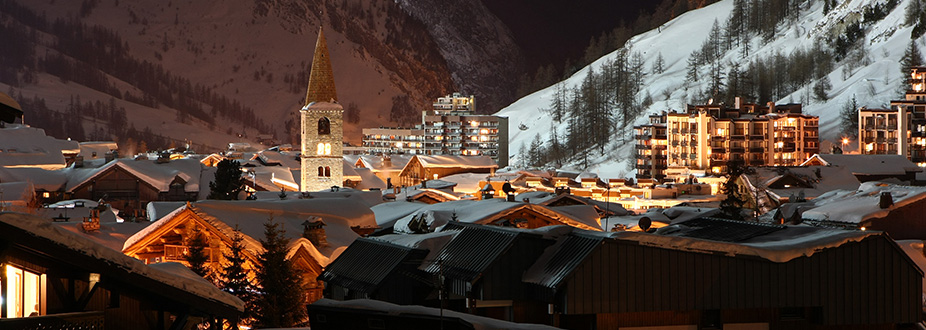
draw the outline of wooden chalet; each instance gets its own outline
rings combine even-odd
[[[201,188],[200,182],[203,166],[199,161],[192,159],[178,159],[165,162],[161,161],[116,159],[99,168],[82,168],[74,169],[67,183],[67,191],[70,198],[96,200],[102,199],[128,214],[142,216],[148,201],[192,201],[197,199]]]
[[[23,214],[5,213],[0,216],[0,294],[0,329],[9,330],[30,329],[188,329],[204,322],[220,323],[224,320],[234,324],[243,309],[242,302],[195,275],[184,266],[176,264],[161,264],[149,266],[86,238],[63,230],[42,219]]]
[[[126,241],[123,251],[126,255],[137,258],[147,263],[170,261],[185,263],[184,256],[189,248],[189,242],[193,235],[201,234],[206,237],[208,244],[206,251],[210,256],[210,267],[219,268],[232,242],[236,226],[243,236],[245,247],[246,269],[251,270],[257,265],[257,256],[264,250],[259,241],[264,235],[264,224],[272,217],[274,221],[282,224],[286,236],[290,241],[288,256],[304,274],[306,294],[310,302],[322,298],[322,283],[316,279],[337,249],[348,245],[359,235],[350,227],[365,228],[371,227],[357,225],[329,212],[328,209],[344,209],[341,214],[360,222],[374,222],[372,212],[364,205],[351,199],[335,198],[315,198],[317,199],[274,201],[204,201],[190,203],[153,223],[145,230],[134,235]]]
[[[373,299],[401,304],[412,304],[428,298],[436,284],[436,278],[432,278],[431,274],[418,269],[428,255],[428,250],[412,248],[376,239],[361,238],[354,241],[339,257],[326,267],[318,279],[325,282],[325,296],[337,300],[360,299]]]
[[[418,184],[423,180],[435,179],[459,173],[488,173],[492,175],[498,167],[494,160],[487,156],[450,156],[446,155],[434,156],[417,155],[412,157],[401,171],[399,175],[402,185],[409,186]]]

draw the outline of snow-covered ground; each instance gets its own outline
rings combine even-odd
[[[707,79],[689,84],[685,83],[687,62],[691,53],[705,41],[715,20],[723,24],[733,10],[733,0],[724,0],[712,5],[685,13],[655,29],[633,37],[628,43],[632,52],[638,52],[644,56],[646,74],[642,89],[636,96],[639,101],[649,92],[655,102],[643,111],[636,121],[637,125],[647,123],[647,115],[664,110],[684,110],[687,102],[708,85]],[[828,77],[832,85],[827,102],[803,102],[804,113],[820,117],[821,140],[833,140],[838,138],[839,110],[855,95],[859,106],[886,107],[891,99],[896,99],[901,81],[899,61],[909,43],[912,27],[902,25],[906,8],[911,1],[902,1],[883,19],[870,25],[861,40],[867,49],[868,59],[859,67],[844,75],[847,65],[845,61],[836,63]],[[766,58],[777,52],[786,55],[799,48],[807,49],[827,38],[826,33],[860,15],[863,7],[884,1],[874,0],[851,0],[840,4],[824,15],[822,2],[815,2],[808,8],[804,1],[802,15],[795,23],[780,24],[772,41],[766,42],[755,36],[750,42],[753,51],[745,58],[740,57],[741,48],[735,47],[722,55],[723,73],[729,70],[729,63],[739,63],[741,68],[757,58]],[[523,146],[528,147],[537,134],[544,140],[549,138],[551,126],[562,136],[567,130],[567,122],[554,122],[550,115],[540,110],[548,107],[556,89],[554,85],[526,96],[495,114],[509,117],[511,164],[517,164],[520,157],[517,153]],[[568,164],[577,169],[598,173],[602,178],[619,178],[633,175],[633,142],[619,143],[615,137],[604,154],[590,158],[588,168],[581,168],[579,164]],[[603,64],[617,56],[616,52],[604,56],[563,81],[567,89],[579,86],[589,70],[598,70]],[[816,81],[812,81],[809,85],[774,102],[779,103],[802,102],[802,95],[812,95],[811,89]],[[663,73],[655,74],[650,70],[660,53],[665,62]],[[617,134],[631,136],[632,127],[617,127]],[[916,41],[921,49],[926,45],[926,38],[920,36]],[[667,99],[663,93],[671,94]]]

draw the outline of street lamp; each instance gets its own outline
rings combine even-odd
[[[846,137],[844,137],[841,142],[842,142],[842,151],[844,154],[847,153],[846,149],[849,142],[849,139]]]

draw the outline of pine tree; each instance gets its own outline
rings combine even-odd
[[[240,165],[239,161],[226,159],[219,162],[214,177],[214,181],[209,183],[210,189],[210,193],[207,198],[221,200],[236,200],[238,193],[244,189],[244,180],[241,175]]]
[[[187,252],[184,256],[185,261],[189,264],[190,269],[195,273],[208,280],[211,280],[211,270],[207,264],[208,264],[210,256],[206,253],[206,249],[208,246],[208,241],[205,234],[200,229],[193,229],[188,235],[186,240]]]
[[[652,70],[654,74],[660,74],[664,72],[665,70],[665,62],[661,53],[662,52],[658,53],[657,57],[654,61],[653,65]]]
[[[256,298],[255,291],[255,287],[249,278],[250,272],[245,269],[246,260],[244,254],[245,249],[243,236],[236,225],[234,235],[228,253],[224,255],[226,263],[222,269],[218,280],[219,284],[223,291],[227,292],[241,299],[245,304],[244,312],[240,316],[239,326],[250,326],[253,322],[256,316],[255,309]]]
[[[858,134],[858,103],[854,94],[851,99],[846,102],[840,112],[840,125],[841,131],[844,136],[855,138]]]
[[[817,100],[824,102],[828,100],[828,93],[832,86],[828,77],[829,76],[825,76],[815,84],[813,88],[814,95]]]
[[[285,231],[279,228],[281,224],[273,222],[272,216],[265,225],[265,238],[260,241],[265,251],[258,257],[257,282],[260,289],[260,294],[257,300],[257,305],[260,312],[256,319],[256,326],[260,328],[284,328],[297,326],[305,323],[307,316],[304,297],[305,291],[302,287],[302,277],[290,260],[286,259],[288,240],[284,235]]]
[[[700,62],[699,60],[700,54],[698,51],[694,51],[690,56],[687,62],[686,82],[691,83],[696,83],[699,79],[699,68]]]
[[[728,163],[727,170],[728,178],[721,188],[721,193],[725,194],[726,198],[720,201],[720,208],[724,217],[735,220],[742,220],[742,208],[745,203],[745,197],[739,189],[737,182],[740,176],[748,173],[747,168],[742,161],[733,160]]]
[[[900,70],[901,70],[901,87],[904,91],[908,91],[912,87],[907,82],[907,77],[909,77],[911,73],[912,67],[920,66],[923,65],[923,58],[914,38],[910,43],[902,57]]]

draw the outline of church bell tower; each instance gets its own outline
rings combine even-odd
[[[320,28],[312,62],[307,91],[304,105],[300,111],[301,123],[301,179],[300,190],[309,192],[327,189],[333,186],[341,186],[343,181],[342,143],[343,139],[343,108],[338,103],[329,54],[323,32]]]

